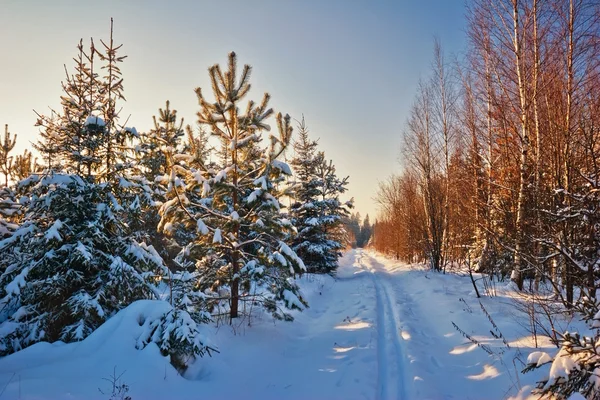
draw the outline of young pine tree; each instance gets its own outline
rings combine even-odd
[[[12,140],[10,134],[8,130],[8,125],[5,125],[4,139],[0,141],[0,171],[4,176],[4,186],[7,187],[10,174],[12,159],[9,154],[13,149],[16,143],[16,135],[13,135]]]
[[[78,72],[74,75],[84,76],[95,105],[82,101],[63,101],[63,114],[53,113],[51,118],[40,118],[45,127],[42,145],[48,152],[48,170],[20,182],[17,190],[28,198],[20,226],[0,242],[0,270],[4,272],[0,277],[0,355],[8,354],[40,341],[77,341],[83,339],[119,310],[140,299],[160,299],[155,282],[170,275],[157,251],[132,230],[145,202],[152,202],[149,183],[133,167],[133,141],[137,136],[134,129],[119,127],[116,100],[122,99],[122,81],[117,64],[125,57],[117,57],[111,30],[111,40],[100,57],[105,73],[104,77]],[[150,337],[140,338],[141,347],[153,340],[166,353],[179,360],[187,356],[202,355],[206,349],[199,338],[197,323],[206,321],[206,314],[194,307],[187,307],[184,300],[193,294],[179,295],[173,291],[170,296],[170,307],[149,327]],[[79,85],[64,84],[64,99],[78,98]],[[64,165],[64,172],[54,171],[54,165]],[[92,45],[92,53],[101,54]]]
[[[180,151],[182,146],[183,128],[183,119],[177,119],[177,111],[170,108],[170,103],[168,100],[164,109],[159,109],[159,117],[153,116],[154,128],[148,132],[140,134],[140,142],[136,149],[136,167],[141,175],[146,179],[151,190],[151,202],[144,202],[139,211],[140,217],[132,221],[132,227],[137,233],[138,237],[152,244],[172,270],[177,269],[172,261],[180,250],[176,243],[166,237],[163,233],[157,230],[160,219],[158,212],[159,207],[165,202],[173,154]]]
[[[246,65],[238,78],[236,54],[232,52],[229,56],[228,69],[224,72],[218,64],[209,69],[215,101],[210,103],[199,88],[195,90],[201,107],[197,121],[222,143],[221,152],[226,152],[219,166],[186,162],[186,154],[176,157],[180,161],[172,165],[169,198],[161,208],[161,228],[171,234],[187,237],[180,259],[198,270],[199,276],[198,284],[202,291],[210,294],[214,306],[225,301],[229,304],[228,314],[231,319],[248,312],[244,305],[260,304],[276,318],[291,319],[285,308],[303,309],[306,305],[292,276],[305,269],[303,262],[284,241],[292,227],[280,212],[281,204],[279,199],[283,192],[279,187],[285,176],[291,174],[289,167],[277,159],[289,144],[292,129],[289,116],[277,115],[278,137],[269,135],[267,148],[261,147],[262,136],[271,129],[266,121],[274,112],[268,107],[269,95],[265,94],[260,104],[249,101],[242,110],[241,103],[250,90],[250,66]]]
[[[38,159],[33,157],[32,153],[26,149],[25,149],[22,155],[17,155],[12,163],[10,171],[10,175],[14,182],[18,182],[29,177],[30,175],[42,172],[43,167],[38,163]]]

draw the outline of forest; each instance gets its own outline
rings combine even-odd
[[[440,40],[436,40],[430,73],[420,82],[403,134],[402,171],[381,182],[376,198],[382,210],[374,229],[373,245],[378,250],[411,263],[426,260],[432,270],[446,272],[460,267],[484,274],[488,280],[513,281],[517,291],[542,293],[542,286],[551,288],[552,294],[547,302],[558,300],[568,309],[578,309],[588,321],[598,319],[597,289],[599,284],[600,220],[600,15],[597,2],[581,0],[559,1],[501,1],[474,0],[467,5],[468,48],[464,57],[451,59],[444,54]],[[595,368],[598,336],[590,338],[567,335],[552,336],[569,352],[578,353],[583,370]],[[583,383],[571,375],[567,383],[557,383],[549,390],[564,394]]]
[[[216,64],[208,69],[212,85],[207,92],[195,88],[198,103],[197,124],[184,126],[169,102],[153,117],[154,129],[138,133],[120,113],[125,83],[119,67],[125,59],[113,38],[112,19],[109,41],[79,43],[72,67],[67,69],[62,85],[61,108],[46,115],[38,114],[39,140],[33,145],[41,160],[27,150],[21,155],[11,155],[17,137],[6,128],[0,148],[0,166],[4,177],[0,195],[0,325],[0,355],[11,354],[41,341],[80,342],[120,310],[139,300],[160,300],[170,305],[152,321],[144,321],[148,332],[137,340],[139,349],[154,342],[181,372],[197,357],[215,350],[204,344],[198,325],[212,321],[230,323],[248,320],[256,307],[278,319],[293,320],[288,310],[308,307],[293,278],[304,273],[334,274],[340,256],[348,241],[343,226],[353,202],[340,200],[349,180],[338,176],[335,167],[310,136],[303,117],[298,123],[298,135],[292,140],[293,124],[291,116],[273,111],[268,92],[258,101],[245,100],[250,90],[251,66],[238,67],[236,53],[229,53],[226,67]],[[290,148],[293,152],[289,165],[282,158]]]
[[[438,336],[467,342],[502,364],[521,391],[520,373],[551,371],[539,378],[527,394],[538,397],[597,399],[600,395],[600,179],[600,4],[592,0],[470,0],[465,7],[467,46],[463,53],[448,54],[441,37],[435,36],[429,69],[419,80],[406,121],[390,122],[389,134],[402,136],[398,173],[373,177],[379,182],[377,193],[371,194],[379,213],[362,217],[347,194],[350,180],[326,155],[310,128],[311,115],[291,115],[272,109],[270,92],[258,97],[251,91],[252,66],[239,64],[236,52],[227,53],[226,63],[208,66],[210,87],[190,88],[197,100],[196,120],[187,125],[169,100],[160,99],[150,130],[138,131],[123,110],[127,80],[120,68],[128,61],[110,23],[109,39],[76,42],[76,53],[66,62],[59,108],[32,116],[39,133],[31,148],[15,155],[17,136],[5,124],[0,151],[0,362],[44,343],[83,343],[116,318],[145,307],[154,311],[136,317],[135,349],[157,348],[181,377],[197,369],[199,360],[228,350],[210,343],[206,327],[217,327],[210,337],[226,337],[218,328],[227,326],[234,334],[268,320],[287,325],[316,306],[303,324],[320,328],[320,315],[340,317],[324,335],[336,361],[355,349],[371,349],[373,336],[361,348],[359,330],[376,326],[377,398],[411,398],[406,381],[419,381],[406,371],[412,362],[410,340],[430,340],[419,325],[413,338],[405,326],[418,322],[412,310],[445,301],[433,284],[441,283],[464,314],[474,314],[469,301],[477,301],[492,338],[485,339],[451,320],[453,332]],[[503,313],[481,298],[505,300],[531,337],[533,351],[525,358],[501,332]],[[355,332],[353,345],[340,346],[337,331]],[[429,367],[441,368],[435,354],[425,354]],[[113,398],[131,399],[118,390],[113,379]],[[444,355],[462,351],[457,341]],[[506,369],[504,352],[515,355]],[[322,368],[318,372],[337,373],[335,368]],[[461,282],[458,290],[445,282]],[[361,320],[365,308],[374,312]]]

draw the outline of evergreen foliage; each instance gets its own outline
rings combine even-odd
[[[372,232],[373,227],[371,226],[368,214],[363,221],[359,212],[353,213],[344,219],[344,224],[350,236],[350,243],[353,247],[357,247],[361,248],[366,246],[369,242]]]
[[[303,118],[299,125],[298,138],[294,143],[295,156],[291,162],[295,172],[295,188],[293,192],[294,201],[289,211],[292,222],[297,229],[298,233],[292,240],[292,248],[304,262],[309,272],[334,274],[342,251],[346,246],[346,237],[342,223],[343,219],[349,215],[348,209],[352,207],[351,202],[342,203],[338,197],[345,192],[348,178],[339,179],[335,172],[335,168],[331,162],[327,162],[323,153],[317,151],[317,142],[309,139],[307,127]]]
[[[133,221],[133,228],[137,233],[138,237],[153,245],[171,269],[177,269],[172,261],[181,248],[176,243],[168,238],[161,232],[157,230],[160,219],[158,212],[159,207],[165,202],[173,152],[174,153],[181,151],[183,132],[183,119],[178,121],[177,111],[170,108],[170,102],[166,101],[165,109],[159,109],[159,117],[153,116],[154,128],[148,132],[140,134],[140,142],[136,148],[136,170],[147,181],[151,191],[150,196],[151,200],[144,203],[140,210],[140,217]]]
[[[29,177],[30,175],[40,173],[42,172],[43,168],[38,162],[38,159],[33,157],[33,154],[29,150],[25,149],[22,155],[17,155],[12,163],[10,167],[10,176],[14,182],[18,182]]]
[[[196,93],[200,108],[196,127],[185,126],[168,101],[154,121],[154,128],[141,134],[121,122],[121,102],[125,101],[120,65],[126,57],[114,41],[112,19],[110,39],[97,46],[92,38],[88,47],[79,41],[72,71],[65,69],[59,110],[36,116],[41,135],[33,147],[41,154],[44,166],[27,150],[16,158],[8,156],[16,141],[6,130],[0,145],[0,171],[5,177],[0,200],[0,356],[12,353],[42,341],[80,342],[110,318],[133,303],[153,310],[138,321],[143,333],[135,340],[137,349],[154,343],[181,372],[197,357],[216,351],[203,340],[202,325],[223,314],[236,319],[260,308],[278,319],[293,320],[290,310],[308,307],[294,278],[307,270],[303,257],[312,272],[333,273],[347,238],[341,220],[347,217],[351,202],[342,203],[339,196],[345,192],[349,178],[339,179],[333,166],[308,138],[306,127],[302,123],[295,164],[298,176],[295,188],[289,186],[293,170],[281,160],[292,139],[291,118],[269,108],[270,95],[265,93],[261,101],[243,103],[250,90],[250,67],[245,65],[238,76],[236,53],[230,53],[226,71],[216,64],[209,69],[214,101],[209,101],[198,87]],[[284,213],[281,198],[296,198],[289,215]],[[276,125],[275,133],[271,133],[270,118]],[[210,145],[211,137],[219,144],[217,149]]]
[[[112,41],[112,20],[110,41],[99,51],[92,40],[89,54],[85,52],[81,42],[73,76],[68,74],[63,86],[62,113],[52,111],[49,117],[39,115],[38,124],[43,127],[41,142],[35,147],[45,155],[47,172],[32,175],[19,183],[17,190],[22,199],[28,199],[21,206],[23,215],[20,225],[6,224],[5,215],[13,212],[16,196],[7,189],[2,192],[2,227],[7,233],[0,243],[0,251],[4,255],[0,261],[0,310],[0,354],[8,354],[40,341],[75,341],[83,339],[114,314],[139,299],[159,299],[157,287],[169,274],[162,257],[148,241],[151,232],[144,230],[144,222],[152,206],[156,217],[156,208],[151,185],[144,174],[145,165],[137,165],[136,154],[139,138],[135,129],[119,125],[118,101],[123,99],[123,80],[118,67],[125,57],[116,55],[119,49]],[[202,305],[182,304],[170,293],[171,307],[159,318],[156,327],[161,333],[152,340],[177,363],[182,359],[204,354],[206,350],[196,325],[207,321]],[[101,61],[102,76],[94,72],[94,57]],[[168,123],[176,116],[168,111],[163,116]],[[26,153],[22,161],[25,165],[29,158]],[[195,298],[188,292],[186,299]],[[160,130],[154,133],[160,139]]]
[[[4,176],[4,186],[7,187],[8,185],[8,179],[10,175],[12,159],[9,154],[13,149],[16,143],[16,135],[13,135],[12,139],[9,131],[8,130],[8,125],[5,125],[5,131],[3,140],[0,140],[0,171]]]
[[[274,113],[268,105],[271,96],[266,93],[260,103],[248,102],[243,112],[240,108],[242,100],[250,90],[250,66],[245,65],[238,79],[236,55],[232,51],[229,55],[227,71],[223,72],[218,64],[209,69],[215,102],[209,102],[198,87],[196,91],[200,106],[198,122],[220,141],[227,154],[218,166],[203,163],[196,152],[178,155],[172,169],[167,200],[161,208],[162,220],[160,226],[162,230],[173,235],[186,238],[187,242],[177,261],[182,265],[197,268],[200,273],[199,282],[202,291],[210,295],[211,310],[227,301],[231,319],[239,316],[242,301],[242,313],[250,312],[244,308],[258,303],[276,318],[289,319],[293,318],[284,308],[303,309],[306,305],[293,278],[294,274],[306,270],[303,262],[284,241],[292,227],[291,223],[282,216],[280,199],[286,189],[280,188],[285,176],[292,174],[290,168],[278,159],[289,143],[292,130],[289,116],[276,115],[278,137],[270,134],[268,148],[260,147],[263,134],[271,129],[266,120]]]
[[[73,175],[51,173],[21,182],[21,188],[29,187],[31,201],[27,206],[22,224],[12,235],[0,242],[0,250],[5,255],[0,262],[0,269],[4,271],[0,279],[2,311],[0,318],[5,333],[0,339],[1,354],[11,353],[41,340],[70,342],[83,339],[114,313],[134,301],[157,296],[151,280],[163,274],[163,263],[152,247],[136,242],[128,234],[118,215],[120,207],[115,201],[108,184],[93,184]]]
[[[12,232],[18,228],[17,221],[21,209],[17,201],[15,192],[9,187],[0,188],[0,240],[12,233]]]

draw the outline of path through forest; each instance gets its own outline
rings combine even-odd
[[[490,325],[473,293],[468,277],[438,274],[391,260],[361,249],[348,251],[341,259],[337,277],[311,275],[301,278],[301,287],[311,306],[302,312],[295,312],[295,322],[274,322],[269,316],[256,314],[251,320],[240,321],[235,325],[207,326],[207,337],[221,353],[197,360],[181,377],[154,346],[138,351],[133,344],[140,333],[139,317],[154,303],[138,302],[117,314],[84,341],[70,344],[39,343],[0,360],[0,387],[4,388],[0,399],[109,399],[110,385],[104,379],[116,372],[129,387],[128,395],[134,400],[210,398],[290,399],[501,399],[516,392],[525,379],[514,374],[519,368],[517,357],[526,358],[527,353],[517,349],[515,344],[527,343],[506,297],[486,298],[481,300],[507,337],[512,338],[510,350],[498,339],[490,335]],[[461,335],[453,326],[453,322],[492,352],[487,353]],[[534,383],[535,376],[526,379]]]

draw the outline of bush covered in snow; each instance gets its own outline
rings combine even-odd
[[[539,382],[534,393],[550,396],[554,395],[560,398],[569,398],[573,395],[580,394],[589,399],[596,399],[600,394],[600,306],[599,300],[583,297],[576,305],[576,311],[588,325],[589,329],[585,333],[573,332],[567,332],[558,335],[560,347],[557,353],[553,356],[545,352],[536,351],[529,355],[524,373],[548,365],[549,371],[547,377]]]

